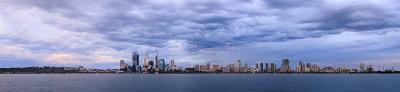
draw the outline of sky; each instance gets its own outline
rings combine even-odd
[[[52,66],[66,66],[75,67],[81,65],[87,68],[119,68],[119,60],[124,60],[131,65],[131,51],[138,51],[140,55],[140,65],[142,65],[146,53],[150,53],[150,60],[154,61],[154,56],[158,53],[160,58],[166,59],[168,65],[172,57],[178,66],[186,67],[190,64],[203,64],[207,63],[225,65],[237,62],[237,59],[254,66],[256,62],[276,63],[280,68],[281,60],[285,58],[290,59],[290,66],[295,67],[299,61],[325,66],[357,68],[360,63],[372,64],[374,68],[383,68],[400,67],[400,1],[396,0],[270,0],[100,0],[96,1],[88,0],[0,0],[0,67]]]

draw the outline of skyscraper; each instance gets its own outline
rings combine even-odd
[[[210,70],[211,68],[210,62],[209,61],[206,65],[208,67],[205,69]]]
[[[365,67],[364,63],[360,63],[360,69],[364,69],[364,65]]]
[[[280,71],[286,73],[289,72],[289,59],[283,59],[282,61],[282,65],[280,69],[282,70]]]
[[[146,55],[144,62],[144,65],[148,65],[149,61],[149,54],[147,52]]]
[[[170,65],[171,63],[171,67],[175,67],[174,60],[175,59],[171,59],[170,63],[171,61]]]
[[[310,68],[311,70],[311,64],[309,63],[308,62],[306,68]]]
[[[271,64],[271,72],[274,72],[272,73],[276,72],[276,64],[272,63]]]
[[[240,69],[241,65],[241,60],[238,60],[238,66]]]
[[[265,65],[266,67],[265,72],[270,72],[270,68],[268,63],[266,61]]]
[[[244,72],[247,72],[248,70],[248,65],[249,64],[245,63],[244,70]]]
[[[256,71],[259,72],[263,72],[263,63],[257,62],[256,65]]]
[[[125,66],[124,60],[120,60],[120,69],[126,68],[125,67],[124,64]]]
[[[319,68],[320,69],[318,65],[316,64],[312,64],[311,67],[311,72],[319,72]]]
[[[305,72],[305,63],[304,63],[300,61],[299,64],[300,69],[299,72]]]
[[[159,69],[160,67],[159,68],[160,64],[158,57],[158,52],[155,57],[155,62],[156,64],[155,65],[156,69]]]
[[[139,63],[139,56],[138,52],[132,52],[132,69],[135,73],[138,69]]]
[[[159,63],[160,61],[160,66],[159,67],[160,71],[164,71],[165,69],[165,63],[164,59],[160,59]]]

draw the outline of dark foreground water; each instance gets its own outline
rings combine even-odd
[[[0,92],[253,92],[251,91],[260,92],[400,92],[400,74],[157,74],[159,75],[151,74],[0,74]]]

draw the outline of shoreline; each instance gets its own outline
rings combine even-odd
[[[284,74],[282,75],[289,74],[300,74],[304,75],[311,74],[340,74],[344,75],[351,74],[400,74],[400,72],[395,72],[393,73],[157,73],[160,74],[276,74],[274,75],[280,74]],[[157,74],[155,73],[0,73],[0,75],[3,74]]]

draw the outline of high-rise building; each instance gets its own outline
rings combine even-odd
[[[175,67],[174,60],[175,59],[171,59],[170,63],[171,65],[171,67]]]
[[[360,63],[360,69],[364,69],[364,65],[365,67],[364,63]]]
[[[260,71],[259,70],[259,62],[256,62],[255,69],[256,72]]]
[[[149,54],[147,52],[146,55],[144,62],[144,65],[148,65],[149,61]]]
[[[155,61],[156,65],[155,63],[155,68],[158,69],[160,68],[160,62],[158,58],[158,52],[155,57]]]
[[[299,63],[300,71],[298,72],[305,72],[305,63],[304,63],[300,61]]]
[[[268,63],[266,61],[265,65],[266,67],[265,72],[270,72],[270,68]]]
[[[209,62],[205,65],[207,66],[207,70],[210,70],[211,68],[210,62]]]
[[[271,64],[271,72],[274,72],[272,73],[276,72],[276,64],[272,63]]]
[[[124,60],[120,60],[120,68],[124,68],[125,62],[124,64]]]
[[[295,71],[296,72],[301,72],[301,68],[300,65],[297,65]]]
[[[250,66],[250,72],[255,73],[256,71],[255,72],[255,67],[254,66]]]
[[[164,59],[160,59],[159,63],[160,61],[160,66],[159,67],[160,71],[164,71],[165,69],[165,63]]]
[[[127,70],[129,67],[130,66],[123,61],[125,60],[120,60],[120,71],[127,71]]]
[[[245,63],[244,70],[244,72],[247,72],[248,70],[248,65],[249,64]]]
[[[241,67],[241,60],[238,60],[238,67]]]
[[[139,56],[138,52],[132,52],[132,71],[136,72],[138,70],[139,62]]]
[[[264,68],[263,67],[263,63],[257,62],[256,65],[256,71],[259,72],[263,72]]]
[[[311,72],[319,72],[320,68],[317,64],[312,64],[311,67]]]
[[[234,73],[235,71],[235,64],[228,64],[229,72]]]
[[[311,64],[309,63],[307,63],[307,67],[305,68],[310,68],[311,70]]]
[[[280,71],[286,73],[289,72],[289,59],[283,59],[282,61],[282,65],[280,69],[282,70]]]
[[[260,65],[260,71],[258,72],[264,72],[264,64],[262,63],[258,64]]]

